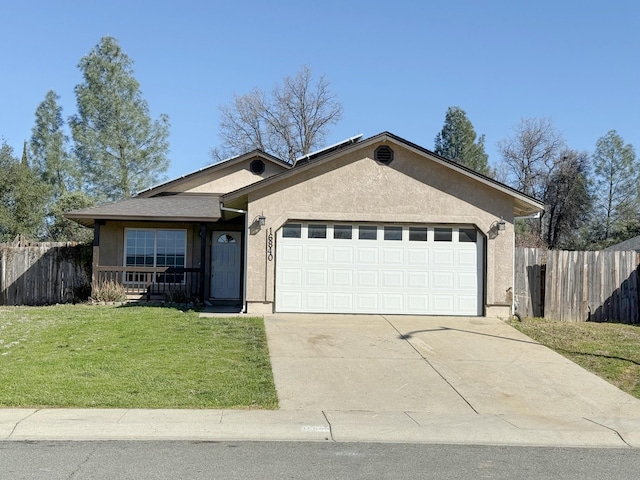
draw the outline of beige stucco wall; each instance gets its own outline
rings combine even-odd
[[[268,161],[264,161],[265,165],[265,171],[261,174],[254,174],[249,169],[250,164],[253,159],[248,159],[241,162],[232,162],[223,168],[208,170],[172,184],[165,191],[170,192],[205,193],[216,193],[220,194],[230,192],[252,184],[286,170],[286,168]]]
[[[286,222],[292,220],[312,220],[420,224],[473,224],[486,235],[486,312],[509,310],[503,306],[510,303],[510,292],[513,282],[513,257],[514,241],[513,218],[513,201],[510,196],[430,160],[420,154],[393,144],[395,155],[393,162],[387,166],[378,163],[372,159],[376,145],[361,148],[334,160],[316,165],[250,194],[248,198],[249,224],[261,213],[266,217],[266,226],[253,230],[248,239],[247,301],[250,312],[272,311],[275,292],[274,278],[275,274],[276,232]],[[273,234],[273,261],[266,260],[267,236],[270,230]],[[495,223],[502,217],[506,222],[506,229],[496,234]]]

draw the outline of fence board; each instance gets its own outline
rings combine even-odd
[[[78,289],[89,282],[82,261],[82,249],[87,247],[70,243],[31,243],[27,245],[0,244],[0,305],[37,305],[69,302],[74,300]]]
[[[515,302],[515,312],[522,316],[539,317],[544,316],[544,301],[543,303],[545,259],[546,251],[542,249],[530,248],[518,248],[515,260],[514,296]]]
[[[523,316],[539,316],[540,310],[533,308],[538,298],[542,298],[543,305],[542,312],[545,317],[568,321],[595,321],[599,322],[614,321],[629,323],[640,323],[638,256],[634,251],[539,251],[535,249],[516,248],[515,271],[516,312]],[[546,262],[546,274],[542,283],[532,279],[531,272],[538,270]]]

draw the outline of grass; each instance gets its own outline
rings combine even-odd
[[[42,307],[0,307],[0,406],[10,407],[190,408],[277,408],[277,401],[262,318],[200,318],[197,312],[155,307],[122,307],[75,305]]]
[[[538,342],[558,352],[584,368],[605,379],[622,390],[640,399],[640,326],[611,323],[564,322],[535,318],[528,318],[521,321],[513,320],[511,325]]]

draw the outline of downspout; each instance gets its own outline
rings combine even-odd
[[[248,241],[249,228],[248,227],[248,212],[245,210],[236,209],[232,208],[224,207],[222,203],[220,203],[220,210],[229,212],[238,213],[244,215],[244,233],[243,238],[244,245],[243,252],[243,273],[242,296],[242,309],[240,313],[247,313],[246,291],[247,283],[247,279]]]

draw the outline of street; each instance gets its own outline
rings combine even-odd
[[[22,442],[0,441],[0,480],[138,479],[386,479],[432,478],[437,479],[581,479],[616,480],[637,478],[640,467],[640,449],[518,447],[409,444],[250,442],[204,442],[182,441],[152,442],[137,441],[85,442]]]

